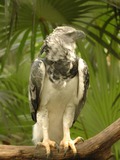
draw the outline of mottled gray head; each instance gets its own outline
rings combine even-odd
[[[75,28],[67,26],[62,26],[58,27],[54,30],[52,34],[57,35],[66,43],[66,42],[69,43],[75,43],[77,39],[82,38],[86,37],[85,36],[84,32],[79,30],[76,30]]]
[[[46,55],[50,58],[48,59],[54,58],[55,60],[57,56],[58,59],[58,56],[65,57],[65,54],[71,53],[71,57],[73,52],[73,55],[76,47],[76,43],[75,45],[77,39],[80,39],[85,38],[85,35],[83,31],[77,30],[75,28],[67,26],[61,26],[54,29],[54,30],[46,39],[44,42],[43,49],[40,51],[42,52],[46,51],[44,52],[49,53]]]

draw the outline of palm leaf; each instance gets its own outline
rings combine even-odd
[[[1,3],[1,7],[0,14],[4,18],[0,21],[1,27],[1,46],[6,46],[7,44],[7,48],[5,52],[2,56],[4,57],[2,61],[2,66],[4,66],[7,57],[10,52],[11,48],[11,41],[16,33],[16,32],[20,34],[26,30],[30,30],[32,36],[31,37],[30,54],[31,52],[31,60],[33,60],[36,52],[35,51],[36,40],[37,36],[37,32],[40,30],[44,38],[45,38],[48,33],[49,35],[49,29],[53,26],[64,24],[71,24],[76,25],[76,22],[78,27],[85,30],[89,37],[90,41],[94,40],[98,42],[103,46],[109,50],[111,54],[112,54],[118,58],[120,58],[120,54],[116,52],[117,51],[113,48],[112,48],[110,44],[103,40],[100,35],[95,35],[93,30],[97,30],[100,34],[112,39],[114,39],[114,41],[118,43],[119,39],[114,32],[108,31],[108,28],[110,28],[110,25],[113,25],[113,29],[111,30],[115,31],[117,24],[116,25],[114,20],[114,22],[112,22],[116,17],[113,11],[114,11],[113,6],[110,5],[109,10],[107,5],[109,2],[104,1],[98,2],[94,0],[87,1],[89,0],[81,1],[83,0],[75,1],[77,0],[72,1],[64,0],[66,1],[55,0],[57,1],[49,0],[36,0],[34,1],[30,0],[26,2],[22,0],[17,1],[15,0],[14,1],[10,1],[10,3]],[[102,25],[101,27],[99,24],[95,25],[96,21],[99,16],[99,21]],[[103,17],[107,17],[107,21],[103,21]],[[104,15],[106,14],[103,13],[107,11],[107,9],[109,14]],[[24,51],[24,47],[21,47],[21,53],[23,49]],[[3,9],[7,9],[7,13],[3,11],[5,10]],[[4,36],[2,31],[6,29],[6,32],[4,31]],[[23,46],[23,41],[22,42],[21,46]],[[2,36],[6,38],[2,39]],[[24,43],[25,46],[27,44],[25,43]],[[102,11],[101,13],[101,9],[102,7]],[[105,28],[107,28],[107,32],[106,30]],[[27,42],[27,38],[26,36],[26,40]],[[5,27],[1,26],[6,26],[6,28]],[[102,32],[103,34],[100,33]],[[19,58],[19,53],[18,56]],[[93,22],[94,19],[94,23]]]
[[[113,122],[120,117],[120,109],[119,111],[120,103],[120,97],[119,99],[120,93],[120,79],[119,75],[120,73],[119,66],[120,68],[119,60],[115,59],[115,57],[111,56],[106,56],[105,52],[104,52],[103,48],[101,48],[99,44],[96,44],[92,49],[90,44],[86,45],[86,41],[85,43],[86,49],[84,49],[84,46],[82,42],[78,43],[79,50],[82,56],[86,61],[87,62],[90,74],[90,87],[88,92],[87,101],[83,110],[80,115],[77,124],[76,122],[74,126],[72,129],[72,136],[75,137],[80,135],[84,137],[85,139],[91,137],[95,135],[101,131]],[[120,143],[118,142],[114,147],[114,152],[116,152],[116,160],[118,156],[119,158],[119,149]],[[102,54],[100,53],[103,52]]]

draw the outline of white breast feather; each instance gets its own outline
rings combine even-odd
[[[54,139],[59,142],[63,135],[60,133],[64,133],[63,132],[59,132],[60,130],[62,131],[63,129],[63,116],[66,106],[74,106],[73,110],[73,114],[75,112],[75,108],[78,104],[80,100],[83,96],[84,90],[84,79],[83,72],[82,72],[84,68],[84,63],[82,59],[79,59],[78,68],[79,73],[79,77],[76,76],[73,78],[68,82],[66,82],[66,85],[64,85],[58,88],[54,86],[54,85],[49,79],[47,74],[44,83],[43,90],[41,96],[41,102],[40,109],[38,109],[38,111],[39,113],[42,108],[43,107],[48,109],[49,123],[49,134],[52,140],[54,138]],[[79,87],[79,91],[77,96],[77,88]],[[79,79],[79,84],[78,81],[78,77]],[[57,121],[56,119],[57,116]],[[79,86],[77,86],[78,84]],[[54,137],[52,136],[54,135]]]

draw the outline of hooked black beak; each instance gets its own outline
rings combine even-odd
[[[81,30],[77,30],[77,39],[82,39],[86,38],[86,34],[82,31]]]

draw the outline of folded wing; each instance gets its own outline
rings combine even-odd
[[[40,104],[40,97],[43,87],[45,75],[45,66],[43,60],[42,60],[38,58],[38,59],[35,60],[32,65],[31,70],[29,81],[29,97],[30,109],[32,118],[35,122],[37,121],[36,116],[37,111]]]

